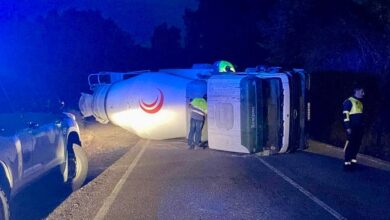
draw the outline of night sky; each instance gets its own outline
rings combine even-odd
[[[166,21],[168,25],[172,25],[183,28],[183,21],[182,17],[184,13],[185,8],[196,9],[197,7],[197,0],[171,0],[167,1],[155,0],[36,0],[32,1],[28,0],[20,0],[16,1],[8,0],[0,0],[0,14],[11,10],[27,17],[45,14],[48,11],[54,9],[62,10],[70,8],[85,9],[89,9],[101,11],[104,17],[113,19],[120,27],[129,32],[137,43],[149,45],[149,39],[153,32],[154,27]]]

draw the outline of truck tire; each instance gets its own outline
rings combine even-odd
[[[0,188],[0,220],[9,220],[10,213],[9,208],[8,200],[6,195],[2,188]]]
[[[73,144],[71,149],[69,149],[67,153],[66,168],[67,178],[63,178],[67,181],[65,182],[67,186],[70,190],[75,191],[81,187],[86,179],[88,171],[88,160],[86,152],[79,145],[75,144]]]

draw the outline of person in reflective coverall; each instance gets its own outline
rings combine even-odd
[[[357,163],[357,155],[359,151],[360,146],[363,135],[364,129],[363,107],[362,100],[365,94],[363,89],[360,85],[355,85],[354,90],[354,94],[343,102],[343,108],[344,128],[346,132],[347,138],[344,149],[345,155],[344,166],[344,170],[349,171],[353,170]]]
[[[195,98],[191,101],[190,105],[191,113],[190,127],[190,131],[188,137],[188,141],[189,149],[195,149],[195,147],[200,147],[201,141],[201,136],[202,130],[207,112],[207,103],[205,98]]]

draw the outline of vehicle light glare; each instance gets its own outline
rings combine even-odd
[[[165,110],[163,109],[156,114],[149,114],[139,110],[140,109],[129,109],[124,111],[111,114],[110,120],[115,124],[121,125],[121,127],[127,128],[131,130],[136,134],[142,137],[144,136],[148,136],[155,131],[156,127],[158,127],[172,123],[174,118],[177,118],[175,111],[169,110]],[[165,131],[159,131],[159,133],[165,133]],[[158,137],[155,139],[159,139]]]

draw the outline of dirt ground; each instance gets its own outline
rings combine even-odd
[[[140,138],[133,134],[117,126],[110,124],[106,124],[106,125],[96,122],[94,118],[84,118],[77,112],[71,112],[75,115],[80,128],[80,132],[82,144],[87,153],[89,162],[89,169],[86,183],[97,177],[101,173],[127,152],[131,147],[135,145]]]
[[[123,158],[123,156],[134,148],[134,147],[141,139],[135,135],[117,126],[110,124],[105,125],[96,122],[94,118],[87,118],[83,119],[77,112],[71,112],[75,115],[80,128],[80,132],[82,144],[87,153],[89,162],[89,169],[87,179],[85,185],[75,193],[71,194],[48,215],[45,219],[87,219],[94,214],[94,210],[99,208],[102,202],[111,192],[116,184],[112,184],[117,182],[127,167],[117,163],[125,159],[125,163],[130,158]],[[90,210],[80,216],[75,217],[75,211],[80,209],[84,206],[89,206]]]

